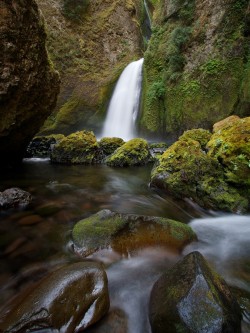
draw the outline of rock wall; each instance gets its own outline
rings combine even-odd
[[[85,128],[97,131],[99,119],[103,118],[114,85],[121,72],[128,63],[142,57],[143,42],[141,24],[144,13],[143,0],[85,0],[84,8],[71,11],[64,6],[71,0],[37,0],[46,20],[48,35],[48,49],[52,59],[61,76],[61,89],[56,110],[46,123],[41,132],[43,134],[58,132],[66,134]]]
[[[211,129],[213,123],[233,114],[247,117],[250,113],[250,96],[249,91],[250,69],[249,55],[250,9],[248,0],[221,0],[217,1],[193,0],[188,1],[180,0],[160,0],[153,1],[155,8],[153,18],[153,33],[147,50],[145,54],[144,69],[144,91],[142,113],[140,121],[142,133],[161,133],[165,136],[176,138],[186,129],[202,127]]]
[[[48,58],[45,46],[46,35],[44,29],[43,19],[40,15],[36,2],[33,0],[12,1],[2,0],[0,2],[0,141],[1,165],[14,163],[22,158],[26,146],[55,106],[56,97],[59,90],[59,77]]]

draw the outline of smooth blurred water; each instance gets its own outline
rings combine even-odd
[[[139,109],[141,88],[143,58],[129,64],[124,70],[121,75],[117,83],[114,91],[108,108],[107,115],[105,120],[101,137],[119,137],[125,140],[129,140],[136,137],[136,132],[135,123]]]
[[[124,314],[129,333],[151,333],[147,317],[149,295],[153,284],[164,270],[168,269],[184,255],[194,250],[200,251],[210,263],[228,282],[231,286],[239,288],[242,293],[240,300],[247,303],[242,332],[246,333],[250,331],[248,321],[250,306],[249,294],[250,268],[249,252],[250,226],[250,217],[203,211],[190,201],[179,201],[150,189],[148,185],[152,166],[128,168],[111,168],[103,165],[89,166],[67,166],[50,164],[49,160],[30,159],[25,161],[20,169],[11,171],[0,176],[0,190],[17,186],[32,193],[33,201],[30,207],[18,211],[12,210],[0,213],[0,304],[3,304],[22,289],[43,276],[57,266],[76,259],[67,246],[74,223],[102,209],[108,209],[123,213],[130,213],[166,217],[190,224],[198,236],[198,240],[185,248],[183,254],[170,252],[166,248],[154,247],[141,249],[131,257],[126,258],[108,249],[94,254],[88,259],[102,261],[105,265],[108,277],[111,302],[111,310],[120,309]],[[41,218],[40,222],[35,224],[24,224],[35,216]],[[46,330],[47,333],[55,332]]]

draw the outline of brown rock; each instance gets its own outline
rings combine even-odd
[[[2,311],[0,321],[0,332],[9,333],[25,332],[35,330],[50,328],[68,333],[78,332],[99,320],[109,310],[109,300],[106,274],[99,264],[88,262],[80,262],[64,266],[60,268],[44,278],[32,287],[24,291],[6,306],[4,311]]]
[[[240,119],[240,117],[236,115],[231,115],[233,116],[230,116],[218,122],[213,125],[213,132],[215,133],[222,129],[226,129],[228,127],[232,126],[233,124],[234,123],[239,121]]]
[[[31,215],[24,217],[19,220],[18,223],[18,224],[23,225],[31,225],[39,223],[44,220],[42,218],[42,217],[38,215]]]
[[[17,1],[2,0],[0,4],[0,111],[0,152],[3,157],[2,164],[14,164],[15,161],[19,161],[23,157],[26,146],[55,106],[56,99],[59,89],[59,78],[48,58],[45,43],[46,36],[44,28],[44,23],[35,1],[31,0]]]

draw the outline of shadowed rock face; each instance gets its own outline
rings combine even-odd
[[[80,262],[61,267],[57,270],[44,278],[34,286],[23,292],[6,306],[5,311],[1,311],[0,326],[0,332],[8,333],[35,331],[41,329],[53,329],[65,333],[79,332],[90,325],[96,322],[106,314],[109,308],[109,299],[106,273],[101,266],[95,263],[87,262]]]
[[[240,326],[241,320],[241,310],[236,300],[232,295],[224,280],[215,272],[210,268],[205,260],[199,252],[192,252],[176,264],[172,269],[161,276],[152,289],[149,314],[152,331],[154,333],[166,332],[166,327],[168,332],[175,333],[182,332],[188,333],[192,332],[231,333],[237,333],[241,332]]]
[[[11,164],[21,160],[26,146],[30,140],[38,130],[55,105],[57,95],[59,91],[59,78],[48,59],[45,43],[46,36],[42,16],[41,18],[36,2],[33,0],[14,1],[2,0],[0,3],[0,106],[0,151],[2,164]]]

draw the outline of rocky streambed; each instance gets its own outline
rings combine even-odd
[[[204,332],[211,328],[213,332],[225,332],[230,329],[234,332],[248,332],[249,292],[249,267],[247,239],[250,233],[250,221],[248,216],[227,215],[203,210],[192,202],[174,199],[166,194],[161,196],[148,186],[152,165],[118,169],[103,165],[68,165],[52,164],[47,160],[27,159],[20,170],[2,176],[2,186],[7,189],[12,183],[31,193],[33,199],[28,205],[1,210],[1,300],[2,304],[0,329],[4,332],[81,332],[163,332],[167,326],[173,332],[185,331]],[[193,218],[197,218],[195,224],[187,225]],[[224,216],[224,223],[215,216]],[[222,239],[227,239],[226,243],[220,243]],[[206,235],[212,235],[207,240]]]

